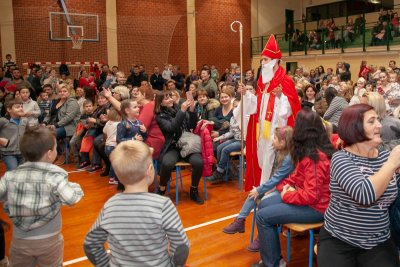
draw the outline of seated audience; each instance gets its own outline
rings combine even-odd
[[[183,131],[189,131],[195,128],[198,120],[197,115],[194,111],[194,100],[186,100],[179,108],[177,104],[174,103],[171,93],[167,91],[163,91],[165,92],[156,94],[154,112],[156,115],[156,120],[165,138],[165,142],[159,158],[160,166],[161,164],[160,175],[160,180],[158,192],[161,196],[165,194],[167,184],[169,180],[177,162],[181,160],[187,160],[192,166],[192,179],[190,191],[190,199],[199,204],[203,204],[204,202],[199,195],[198,190],[198,186],[202,175],[203,163],[202,155],[198,152],[188,155],[187,158],[182,159],[180,152],[180,148],[176,145]]]
[[[56,136],[58,141],[67,137],[70,138],[74,135],[77,124],[79,120],[80,114],[79,106],[76,99],[69,96],[69,90],[64,86],[60,88],[59,94],[59,98],[52,101],[49,114],[45,118],[42,123],[56,130]],[[58,163],[63,164],[65,160],[65,156],[63,153],[62,148],[58,145],[57,152],[58,150]]]
[[[197,113],[199,120],[208,120],[212,118],[214,114],[216,109],[220,106],[220,102],[218,100],[211,98],[208,97],[208,92],[204,89],[199,89],[201,90],[197,90],[196,94],[197,98],[197,101],[195,105],[195,112]]]
[[[285,178],[276,186],[277,190],[261,201],[257,218],[257,225],[260,242],[260,246],[261,262],[254,266],[272,266],[276,267],[284,263],[281,253],[279,234],[277,230],[277,225],[289,223],[313,223],[322,222],[324,218],[324,213],[328,205],[330,196],[329,189],[329,175],[330,159],[334,151],[333,147],[328,137],[320,117],[309,109],[304,109],[298,112],[295,122],[292,146],[290,153],[293,163],[296,167],[292,174]]]
[[[337,125],[340,117],[344,108],[348,107],[348,103],[346,100],[343,95],[343,89],[340,94],[336,91],[336,89],[332,87],[328,87],[328,88],[325,93],[325,98],[328,104],[328,108],[325,113],[323,117],[323,119],[328,121],[332,124],[334,133],[338,132],[337,131]]]

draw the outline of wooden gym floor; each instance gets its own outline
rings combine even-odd
[[[183,170],[183,191],[179,189],[179,204],[177,209],[191,244],[187,266],[194,267],[236,266],[241,267],[249,266],[260,259],[259,253],[253,253],[245,250],[249,243],[253,214],[249,215],[246,222],[246,230],[244,234],[227,235],[222,232],[222,228],[230,223],[239,211],[248,193],[238,191],[237,180],[215,185],[207,182],[208,199],[202,207],[189,200],[190,174],[189,170]],[[69,173],[69,181],[80,183],[86,196],[75,206],[71,207],[66,206],[62,208],[63,232],[65,242],[64,247],[64,266],[79,267],[92,266],[85,256],[83,250],[83,241],[86,234],[97,217],[100,210],[105,202],[117,192],[116,187],[108,184],[108,179],[99,176],[99,172],[90,174],[83,171],[76,171],[73,164],[63,166]],[[291,247],[291,262],[286,266],[291,267],[302,267],[308,266],[308,235],[292,238]],[[283,256],[286,260],[286,238],[281,234],[281,246]],[[12,231],[11,229],[6,232],[6,254],[8,254]],[[1,208],[0,218],[10,223],[12,223]],[[175,189],[173,181],[170,196],[175,203]],[[201,180],[199,188],[201,196],[204,197],[203,182]],[[0,166],[1,174],[4,174],[4,166]],[[314,266],[317,266],[314,258]]]

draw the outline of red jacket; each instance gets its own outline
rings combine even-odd
[[[154,149],[153,155],[153,159],[158,159],[159,156],[165,141],[164,135],[161,130],[156,121],[155,116],[153,111],[154,109],[154,101],[150,101],[150,102],[146,104],[141,108],[138,120],[143,123],[147,130],[147,137],[145,141],[146,144]]]
[[[328,206],[330,198],[329,184],[330,178],[330,161],[324,153],[319,151],[319,159],[316,163],[308,157],[303,158],[297,165],[295,170],[290,176],[279,183],[276,187],[280,193],[283,189],[284,185],[288,184],[295,188],[295,191],[289,191],[285,193],[282,200],[284,203],[302,206],[308,206],[322,213],[324,213]]]
[[[211,176],[212,176],[212,167],[215,161],[213,149],[213,144],[211,136],[211,132],[213,129],[213,125],[211,124],[207,125],[203,130],[201,130],[201,126],[207,122],[203,120],[198,123],[198,124],[195,130],[194,129],[194,133],[200,135],[201,139],[201,144],[203,164],[203,169],[202,176],[206,177]]]

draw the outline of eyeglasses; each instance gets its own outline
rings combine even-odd
[[[173,96],[173,94],[171,93],[165,93],[164,95],[164,99],[172,98]]]

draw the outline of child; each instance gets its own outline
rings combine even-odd
[[[125,187],[125,191],[114,196],[106,202],[97,219],[85,239],[84,250],[90,262],[96,266],[183,266],[187,259],[189,242],[182,226],[177,210],[169,198],[148,192],[148,186],[153,183],[155,172],[152,162],[152,150],[143,142],[130,140],[119,144],[111,154],[110,160],[115,171],[121,182]],[[104,247],[105,240],[109,241],[110,255],[108,255]]]
[[[137,119],[139,115],[139,107],[136,101],[130,100],[132,99],[128,99],[121,102],[121,111],[123,119],[117,126],[117,133],[116,140],[118,144],[124,141],[131,140],[138,140],[143,141],[147,137],[146,130],[145,126]]]
[[[17,66],[15,62],[15,61],[12,60],[12,58],[11,54],[7,54],[6,56],[6,60],[4,64],[4,68],[7,73],[11,73],[11,69],[12,67],[16,67]]]
[[[10,119],[4,118],[0,118],[0,152],[2,161],[5,163],[7,171],[13,170],[24,161],[20,151],[20,141],[24,133],[28,123],[24,120],[20,120],[24,113],[22,100],[18,99],[13,99],[6,102],[5,106]]]
[[[253,187],[240,212],[238,217],[228,226],[223,229],[223,232],[228,234],[241,233],[245,232],[245,220],[255,205],[256,201],[264,197],[264,193],[268,197],[276,193],[275,186],[283,179],[289,176],[289,175],[294,169],[294,167],[289,153],[291,141],[293,134],[293,129],[288,126],[283,127],[279,127],[275,129],[273,139],[273,147],[276,152],[273,169],[273,174],[269,180],[257,187]],[[258,238],[252,242],[247,249],[254,252],[259,250],[259,243]]]
[[[16,96],[17,98],[19,94],[19,97],[22,100],[24,113],[23,118],[28,120],[27,121],[29,126],[36,126],[39,124],[38,117],[40,116],[41,112],[39,107],[36,101],[32,100],[30,97],[30,92],[28,88],[21,88],[16,90],[20,93],[18,94],[16,92]]]
[[[68,172],[51,163],[56,159],[57,154],[55,133],[46,127],[35,127],[26,130],[20,144],[21,152],[27,161],[17,169],[10,172],[6,172],[0,181],[0,198],[5,204],[5,210],[13,223],[13,235],[9,254],[11,266],[62,266],[63,258],[63,237],[61,233],[61,216],[60,209],[62,204],[72,205],[78,202],[83,196],[83,191],[79,185],[68,181]]]
[[[49,114],[51,102],[49,98],[49,96],[47,92],[43,91],[41,93],[40,91],[39,97],[40,101],[38,101],[38,105],[40,109],[41,113],[41,114],[38,119],[40,124],[41,123],[42,123],[45,117]]]
[[[107,114],[109,119],[103,129],[103,133],[105,141],[105,152],[108,157],[110,157],[111,152],[114,150],[117,145],[116,139],[117,131],[117,127],[120,121],[121,121],[121,117],[118,112],[115,108],[110,108]],[[109,176],[109,184],[118,184],[118,180],[113,170],[112,166],[110,167]]]
[[[93,124],[88,121],[89,118],[92,118],[93,114],[93,108],[94,110],[93,104],[91,100],[88,99],[83,102],[83,111],[76,129],[75,138],[73,137],[70,142],[72,148],[73,146],[74,148],[72,152],[76,152],[78,155],[78,168],[84,168],[90,165],[89,157],[89,153],[90,149],[84,149],[88,152],[81,152],[81,148],[82,144],[84,138],[88,136],[92,136],[91,132],[97,131],[95,129],[91,129]],[[93,140],[86,140],[83,142],[93,142]]]
[[[237,121],[233,115],[230,121],[230,127],[228,132],[220,136],[213,139],[213,142],[223,142],[217,146],[217,169],[214,171],[213,176],[208,180],[214,181],[218,180],[222,180],[225,172],[226,165],[229,160],[229,156],[231,152],[241,151],[241,137],[240,122]],[[233,103],[234,110],[236,109],[240,101],[236,98]]]

